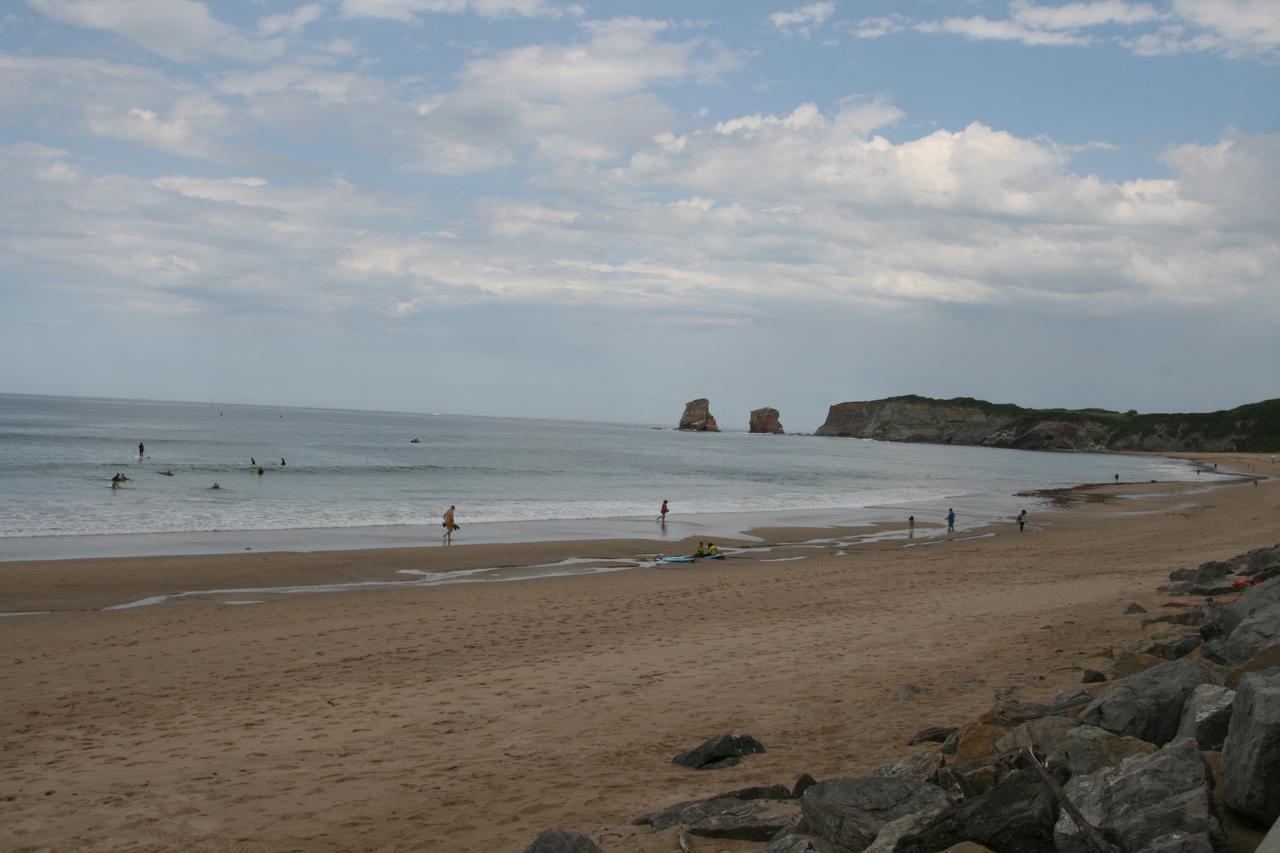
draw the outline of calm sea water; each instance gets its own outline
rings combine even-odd
[[[436,524],[447,505],[458,504],[460,521],[472,522],[651,517],[665,497],[678,517],[692,514],[928,505],[933,502],[966,499],[998,509],[1019,490],[1122,478],[1129,481],[1186,478],[1188,466],[1171,460],[1084,454],[1055,454],[795,436],[758,436],[741,433],[691,434],[646,426],[419,414],[0,395],[0,537],[228,530],[269,530]],[[109,479],[119,471],[131,479],[122,489],[111,489]],[[146,458],[138,459],[138,442],[145,443]],[[259,477],[250,459],[265,468]]]

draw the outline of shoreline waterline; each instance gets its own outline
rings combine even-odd
[[[1064,487],[1036,488],[1005,497],[993,494],[973,495],[914,503],[850,508],[821,508],[681,514],[675,512],[665,524],[647,516],[476,522],[466,524],[465,533],[457,535],[455,544],[513,545],[526,543],[613,540],[650,540],[657,546],[694,537],[751,540],[751,530],[767,528],[840,528],[903,524],[913,514],[922,526],[942,519],[951,505],[963,505],[957,529],[965,530],[1008,519],[1010,506],[1024,507],[1035,513],[1052,512],[1059,493],[1113,485],[1108,483],[1082,483]],[[212,555],[242,553],[353,551],[404,548],[431,548],[441,546],[439,528],[434,523],[417,525],[378,525],[318,528],[49,535],[0,538],[0,563],[109,558]],[[1119,483],[1115,485],[1218,487],[1248,476],[1239,472],[1209,470],[1211,480],[1152,480],[1141,484]],[[1168,461],[1192,465],[1191,460],[1167,457]]]

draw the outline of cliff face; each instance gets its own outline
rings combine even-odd
[[[831,406],[826,422],[817,430],[816,435],[856,437],[895,441],[975,445],[1022,449],[1095,451],[1108,449],[1204,452],[1219,451],[1270,451],[1280,448],[1280,400],[1266,401],[1223,412],[1182,414],[1140,414],[1097,410],[1038,410],[965,398],[938,400],[913,395],[872,401],[842,403]]]
[[[785,434],[780,422],[778,410],[768,407],[764,407],[751,412],[749,424],[749,433]]]
[[[684,411],[678,426],[678,430],[691,431],[704,431],[719,432],[718,426],[716,421],[709,411],[709,401],[703,397],[686,403]]]

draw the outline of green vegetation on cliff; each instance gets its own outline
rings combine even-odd
[[[835,404],[818,434],[1035,449],[1280,452],[1280,398],[1246,405],[1229,410],[1204,413],[1156,413],[1144,414],[1098,409],[1034,409],[964,397],[938,400],[913,394],[872,401]]]

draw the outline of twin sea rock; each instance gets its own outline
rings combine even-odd
[[[719,428],[714,416],[710,412],[707,398],[700,398],[687,403],[677,429],[684,431],[695,431],[718,432]],[[750,412],[749,433],[785,434],[779,419],[779,413],[775,408],[765,407]]]

